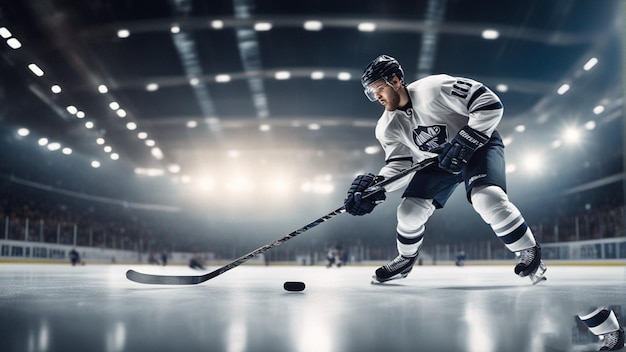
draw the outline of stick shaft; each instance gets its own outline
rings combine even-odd
[[[252,251],[221,267],[207,274],[196,276],[176,276],[156,275],[140,273],[133,270],[127,271],[126,275],[128,279],[139,283],[152,284],[186,285],[197,284],[209,280],[246,262],[252,258],[269,250],[278,246],[302,233],[307,231],[316,226],[331,219],[340,214],[345,212],[344,205],[294,231],[283,237]],[[407,169],[372,186],[373,187],[382,187],[400,179],[416,171],[426,168],[435,162],[437,158],[432,158],[418,163]],[[364,196],[365,199],[369,194]]]

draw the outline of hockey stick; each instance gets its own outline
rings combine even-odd
[[[344,206],[342,206],[331,212],[271,243],[263,246],[209,273],[203,275],[189,276],[157,275],[142,273],[132,270],[127,270],[126,277],[130,280],[138,283],[149,284],[176,285],[190,285],[202,283],[222,274],[227,271],[240,265],[252,258],[270,249],[278,246],[292,238],[322,223],[327,221],[340,214],[346,211]],[[400,179],[412,173],[425,168],[436,162],[437,158],[431,158],[414,165],[407,169],[372,186],[373,187],[382,187]],[[376,192],[372,192],[363,196],[364,199]]]

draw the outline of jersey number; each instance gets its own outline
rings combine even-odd
[[[471,83],[466,82],[459,80],[452,86],[451,94],[462,98],[463,99],[467,98],[470,89],[472,85]]]

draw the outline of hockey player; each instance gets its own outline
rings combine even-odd
[[[464,181],[468,201],[509,250],[520,254],[514,272],[520,276],[529,276],[534,284],[542,279],[546,268],[541,261],[541,249],[520,212],[509,200],[506,193],[505,176],[504,145],[496,128],[503,114],[503,107],[498,97],[485,86],[474,80],[441,74],[429,76],[407,85],[404,81],[404,72],[396,59],[382,54],[369,64],[362,75],[361,82],[370,101],[378,101],[385,108],[375,128],[375,135],[384,150],[386,165],[375,175],[371,173],[357,176],[352,183],[344,202],[347,213],[358,216],[370,213],[375,206],[386,199],[385,192],[405,188],[397,212],[397,241],[398,257],[375,271],[374,279],[379,282],[406,277],[412,269],[424,239],[425,224],[436,209],[442,208],[457,186]],[[411,166],[414,161],[421,161],[430,158],[437,158],[439,162],[380,189],[369,189],[373,184]],[[362,194],[371,194],[363,199]]]

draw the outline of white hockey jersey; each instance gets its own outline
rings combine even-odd
[[[384,111],[377,123],[375,134],[384,151],[386,164],[377,174],[390,177],[407,168],[415,161],[420,161],[437,156],[432,151],[451,139],[466,125],[489,136],[494,132],[503,114],[503,109],[500,99],[490,90],[480,83],[471,79],[442,74],[429,76],[411,83],[407,87],[412,107],[406,110]],[[412,177],[408,176],[385,187],[388,192],[405,187]]]

